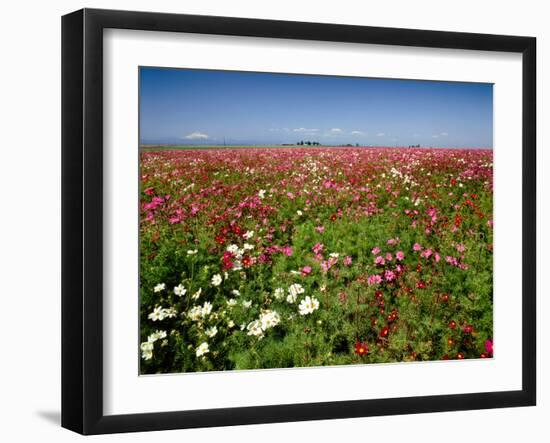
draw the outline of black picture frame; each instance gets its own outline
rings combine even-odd
[[[524,406],[536,405],[536,124],[536,38],[526,37],[431,31],[207,16],[83,9],[64,16],[62,20],[62,426],[82,434],[95,434],[310,420]],[[308,40],[509,52],[522,54],[523,77],[522,118],[522,184],[522,390],[493,392],[299,404],[291,404],[122,415],[104,415],[103,410],[102,274],[103,260],[103,150],[102,146],[103,128],[103,30],[109,28]]]

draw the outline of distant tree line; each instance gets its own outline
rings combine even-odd
[[[302,140],[296,143],[296,144],[300,146],[306,145],[309,146],[320,146],[320,143],[316,141],[304,141]]]

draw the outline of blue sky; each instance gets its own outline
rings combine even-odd
[[[345,77],[155,68],[142,68],[140,70],[140,143],[211,144],[245,144],[276,144],[312,140],[325,145],[355,143],[362,145],[406,146],[414,144],[444,147],[493,147],[493,90],[491,84],[378,79]]]

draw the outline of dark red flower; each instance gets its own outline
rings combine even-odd
[[[384,338],[388,336],[389,331],[389,327],[387,326],[385,326],[380,332],[380,337]]]

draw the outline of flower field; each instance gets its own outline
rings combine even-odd
[[[140,240],[140,372],[144,374],[296,367],[492,357],[493,353],[493,209],[492,150],[297,147],[149,151],[141,151]]]

